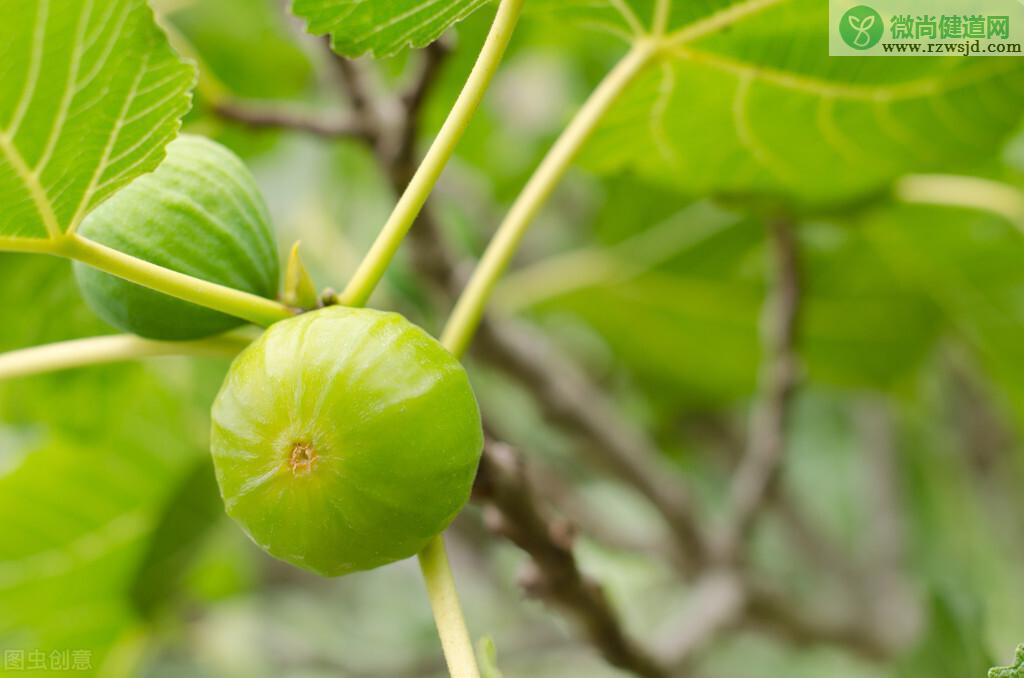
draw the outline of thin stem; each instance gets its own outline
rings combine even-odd
[[[276,301],[197,278],[162,267],[113,249],[74,234],[55,241],[51,253],[81,262],[105,272],[162,293],[234,316],[262,326],[267,326],[295,315],[293,310]]]
[[[0,354],[0,381],[61,370],[155,357],[178,356],[232,357],[242,350],[251,340],[238,332],[198,341],[180,342],[163,342],[146,340],[132,335],[105,336],[68,341]]]
[[[579,152],[618,97],[649,62],[657,50],[657,43],[646,40],[638,43],[610,73],[595,91],[550,151],[513,206],[488,248],[456,306],[442,335],[442,342],[456,357],[464,354],[481,320],[484,308],[499,278],[507,267],[527,230],[570,167]]]
[[[419,563],[435,618],[449,672],[452,678],[480,678],[473,647],[461,608],[446,551],[443,536],[438,534],[419,555]]]
[[[977,177],[950,175],[907,175],[895,183],[894,195],[903,202],[927,204],[983,210],[1002,216],[1018,228],[1024,231],[1024,192],[1011,184]]]
[[[337,298],[339,304],[354,306],[364,305],[382,277],[402,242],[427,200],[480,104],[508,46],[525,0],[502,0],[491,31],[465,86],[437,137],[378,237],[345,289]]]

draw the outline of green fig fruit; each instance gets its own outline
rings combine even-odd
[[[279,559],[328,577],[381,566],[416,554],[448,526],[469,499],[483,444],[480,412],[465,370],[435,339],[397,314],[332,306],[277,323],[236,359],[213,406],[211,448],[218,482],[228,513],[258,545]]]
[[[78,232],[86,238],[172,270],[269,298],[276,296],[279,274],[279,263],[267,208],[252,175],[240,159],[225,147],[202,137],[183,135],[168,145],[166,158],[155,171],[137,179],[95,209],[81,224]],[[164,340],[188,340],[213,335],[241,325],[245,321],[146,288],[76,262],[75,275],[85,299],[98,315],[117,328],[145,337]]]

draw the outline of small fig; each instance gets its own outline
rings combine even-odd
[[[211,448],[218,482],[227,512],[257,544],[277,558],[325,576],[335,576],[376,567],[415,555],[448,526],[468,500],[483,446],[481,417],[469,380],[461,364],[432,337],[397,314],[333,306],[276,323],[236,358],[213,406]]]
[[[95,209],[81,224],[79,233],[89,239],[169,269],[265,297],[272,297],[277,293],[279,263],[267,208],[252,175],[240,159],[225,147],[202,137],[183,135],[168,145],[166,158],[155,171],[137,179]],[[98,315],[117,328],[145,337],[164,340],[187,340],[213,335],[243,324],[242,320],[165,295],[76,262],[74,271],[83,296]]]

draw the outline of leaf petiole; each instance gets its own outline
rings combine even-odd
[[[164,342],[147,340],[131,335],[114,335],[81,339],[34,347],[0,354],[0,381],[68,369],[155,357],[176,356],[219,357],[233,357],[252,341],[244,332],[234,332],[203,340],[183,342]]]
[[[0,251],[47,254],[78,261],[110,274],[165,294],[240,318],[261,326],[267,326],[294,315],[295,311],[282,303],[174,271],[116,250],[73,233],[48,239],[0,238]]]
[[[480,104],[499,66],[509,44],[525,0],[502,0],[490,32],[470,76],[435,140],[370,250],[359,266],[343,292],[337,296],[337,302],[342,305],[361,306],[365,304],[387,269],[396,252],[424,206]]]
[[[500,277],[508,266],[528,228],[571,166],[579,152],[598,126],[604,116],[622,93],[658,52],[660,46],[657,41],[644,40],[637,43],[605,78],[580,110],[549,152],[516,201],[496,233],[454,309],[442,334],[441,342],[458,358],[466,351],[483,315],[484,309]]]

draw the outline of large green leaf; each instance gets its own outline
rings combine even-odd
[[[107,366],[0,383],[0,629],[0,651],[33,652],[57,653],[55,662],[75,650],[92,665],[92,675],[128,675],[138,642],[145,639],[147,615],[175,593],[178,576],[203,529],[221,513],[213,481],[205,446],[208,405],[225,366],[219,363],[191,370],[183,363],[165,371],[158,365]],[[0,264],[9,298],[0,307],[0,350],[95,332],[98,324],[78,297],[66,262],[27,255],[0,255]]]
[[[895,206],[874,211],[865,217],[865,231],[878,250],[905,279],[932,297],[947,315],[949,323],[975,350],[994,381],[1003,388],[1020,417],[1024,418],[1024,308],[1021,304],[1021,291],[1024,287],[1024,238],[1014,226],[994,216],[968,210],[921,206]]]
[[[393,55],[407,47],[424,47],[440,37],[449,27],[490,2],[485,0],[294,0],[292,9],[297,16],[307,21],[309,31],[317,35],[330,34],[333,49],[340,54],[353,57],[369,52],[378,57]]]
[[[244,0],[218,0],[214,2],[194,2],[185,4],[168,15],[166,20],[186,38],[187,42],[180,48],[183,54],[198,60],[203,79],[209,78],[235,96],[259,99],[273,99],[295,97],[307,91],[312,79],[310,55],[303,51],[293,31],[281,21],[281,10],[276,2]],[[201,84],[197,93],[204,93]]]
[[[163,158],[165,145],[176,136],[181,118],[188,109],[194,70],[172,52],[144,0],[0,0],[0,137],[0,237],[46,238],[74,228],[92,208],[136,177],[154,169]]]
[[[835,202],[875,190],[899,174],[914,170],[956,168],[991,154],[1018,123],[1024,110],[1024,65],[1019,59],[910,58],[828,58],[828,3],[817,0],[712,0],[700,3],[658,2],[651,0],[538,0],[531,6],[537,14],[578,22],[632,42],[638,34],[652,32],[656,5],[664,8],[665,30],[659,55],[623,95],[588,148],[587,162],[601,171],[632,167],[653,178],[696,193],[797,198],[812,203]]]
[[[586,322],[632,370],[648,382],[686,399],[742,398],[753,391],[761,358],[759,321],[765,293],[763,228],[750,220],[697,239],[657,269],[625,280],[620,276],[573,290],[537,305],[545,315],[570,313]],[[813,224],[801,231],[804,297],[799,348],[812,382],[848,388],[891,388],[919,365],[937,335],[938,325],[934,306],[912,286],[899,282],[860,234],[831,224]]]

